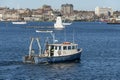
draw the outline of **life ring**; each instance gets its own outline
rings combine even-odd
[[[63,42],[63,44],[72,44],[69,42]]]

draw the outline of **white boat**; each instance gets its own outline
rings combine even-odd
[[[12,24],[27,24],[27,22],[25,21],[16,21],[12,22]]]
[[[65,26],[70,25],[73,23],[67,22],[63,22],[62,24]]]
[[[72,24],[72,21],[68,20],[63,20],[62,24],[65,26],[68,26]]]
[[[47,40],[45,44],[46,44],[45,47],[46,45],[45,49],[42,48],[40,44],[40,39],[38,38],[32,38],[31,41],[29,48],[29,54],[23,57],[23,62],[26,63],[31,63],[35,64],[42,63],[52,63],[63,62],[70,61],[68,62],[73,61],[77,61],[75,60],[79,61],[81,56],[82,50],[83,49],[78,49],[78,44],[73,43],[69,42],[57,43],[54,42],[56,41],[54,35],[52,31],[48,31],[45,33],[50,33],[52,35],[53,39],[53,43],[49,43],[48,41],[50,40]],[[34,53],[36,52],[32,49],[32,45],[34,40],[36,40],[38,44],[39,50],[39,52],[38,53]],[[43,32],[43,33],[46,31],[36,31],[39,32]],[[45,51],[40,51],[43,50]]]
[[[56,20],[56,23],[54,24],[54,28],[59,29],[63,29],[64,27],[63,23],[62,25],[62,20],[60,16],[58,16]]]

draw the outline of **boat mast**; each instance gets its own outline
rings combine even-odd
[[[42,31],[36,30],[36,32],[46,33],[50,33],[53,39],[53,43],[54,43],[58,40],[55,40],[55,33],[52,32],[54,31],[47,31],[49,30],[45,31]]]
[[[65,36],[64,40],[66,41],[66,28],[64,31],[64,38]]]
[[[75,42],[74,39],[74,29],[73,32],[73,44]]]
[[[55,33],[52,32],[50,33],[53,39],[53,43],[55,43]]]

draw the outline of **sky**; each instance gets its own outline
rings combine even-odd
[[[120,0],[0,0],[0,6],[4,7],[5,6],[11,8],[27,8],[34,9],[41,8],[44,4],[49,5],[54,9],[59,9],[61,8],[61,4],[67,4],[65,3],[72,4],[73,4],[74,8],[74,10],[86,10],[88,11],[95,10],[95,7],[99,6],[100,7],[110,7],[114,10],[119,10],[120,12]]]

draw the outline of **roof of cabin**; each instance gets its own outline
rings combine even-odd
[[[51,45],[58,46],[77,46],[78,44],[71,43],[67,44],[64,43],[60,44],[47,44],[51,46]]]

